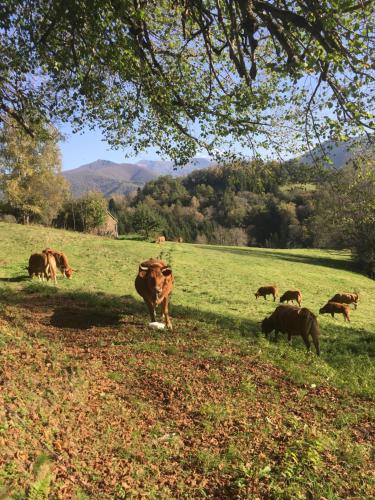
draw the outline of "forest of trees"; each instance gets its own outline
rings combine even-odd
[[[134,195],[113,197],[109,202],[110,211],[119,219],[119,233],[139,232],[147,236],[163,233],[169,241],[181,237],[187,242],[231,245],[258,246],[277,248],[352,248],[363,269],[370,274],[375,273],[375,174],[373,160],[363,158],[338,171],[322,168],[302,166],[295,162],[238,162],[196,171],[185,177],[164,176],[148,183]]]

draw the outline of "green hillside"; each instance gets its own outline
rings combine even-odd
[[[371,450],[374,416],[375,282],[352,271],[348,254],[315,250],[276,250],[167,243],[161,246],[141,241],[117,241],[65,231],[0,223],[0,498],[138,498],[142,496],[149,498],[370,498],[372,486],[368,471],[375,470]],[[275,303],[253,297],[259,285],[275,283],[281,289],[301,288],[304,306],[315,312],[337,291],[357,291],[361,294],[358,309],[352,311],[350,325],[340,317],[319,316],[322,358],[306,354],[301,338],[294,338],[290,348],[283,337],[277,344],[262,337],[258,323],[274,310]],[[175,332],[149,330],[146,308],[133,288],[139,262],[160,255],[174,268],[175,286],[170,310]],[[72,266],[79,270],[70,281],[60,278],[57,286],[30,280],[25,269],[29,255],[48,246],[66,251]]]

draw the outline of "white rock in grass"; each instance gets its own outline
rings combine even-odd
[[[160,322],[150,322],[149,325],[150,328],[161,330],[165,329],[165,324]]]

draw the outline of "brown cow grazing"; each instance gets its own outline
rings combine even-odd
[[[67,256],[62,252],[49,248],[43,250],[43,253],[49,253],[53,255],[56,261],[57,266],[60,271],[65,278],[66,276],[69,280],[72,276],[73,272],[76,272],[76,270],[70,267],[68,261]]]
[[[178,237],[177,240],[178,243],[183,243],[183,238],[182,237]]]
[[[172,324],[169,315],[168,307],[170,296],[172,292],[174,279],[173,276],[172,271],[168,265],[161,260],[150,258],[150,259],[140,264],[138,274],[135,281],[135,287],[137,291],[142,297],[148,308],[152,322],[156,322],[156,314],[155,310],[157,305],[162,304],[163,315],[167,326],[172,331]]]
[[[266,286],[260,287],[256,293],[255,294],[256,300],[259,296],[263,296],[266,301],[266,295],[273,295],[274,301],[276,300],[277,292],[278,294],[278,289],[277,287],[272,285],[273,286]]]
[[[51,277],[56,285],[56,269],[57,271],[56,261],[53,255],[49,253],[35,253],[30,256],[29,261],[28,271],[30,277],[36,276],[43,281],[45,277],[48,281]]]
[[[300,307],[301,305],[302,299],[302,295],[300,291],[298,290],[287,290],[280,298],[280,302],[282,303],[286,301],[288,304],[290,300],[292,302],[296,301]]]
[[[158,236],[155,241],[155,243],[164,243],[166,240],[165,236]]]
[[[330,302],[334,302],[344,304],[353,304],[355,309],[357,309],[358,299],[359,297],[357,293],[349,293],[346,292],[342,293],[338,293],[333,296],[329,301]]]
[[[350,322],[350,318],[349,313],[350,313],[350,309],[349,305],[339,303],[330,301],[319,310],[319,314],[323,314],[328,313],[334,318],[334,314],[343,314],[344,318],[344,320]]]
[[[317,319],[313,313],[306,308],[299,308],[295,306],[286,305],[282,305],[277,307],[270,317],[266,318],[262,321],[262,331],[267,336],[275,329],[275,339],[277,340],[278,332],[287,333],[289,344],[292,336],[300,335],[304,342],[308,351],[310,350],[310,343],[309,336],[311,336],[318,356],[320,355],[319,338],[320,333]]]

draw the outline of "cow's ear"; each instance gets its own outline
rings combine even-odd
[[[169,268],[163,268],[162,270],[162,274],[165,276],[170,276],[172,274],[172,270]]]
[[[146,271],[139,270],[138,275],[140,278],[144,278],[146,275]]]

